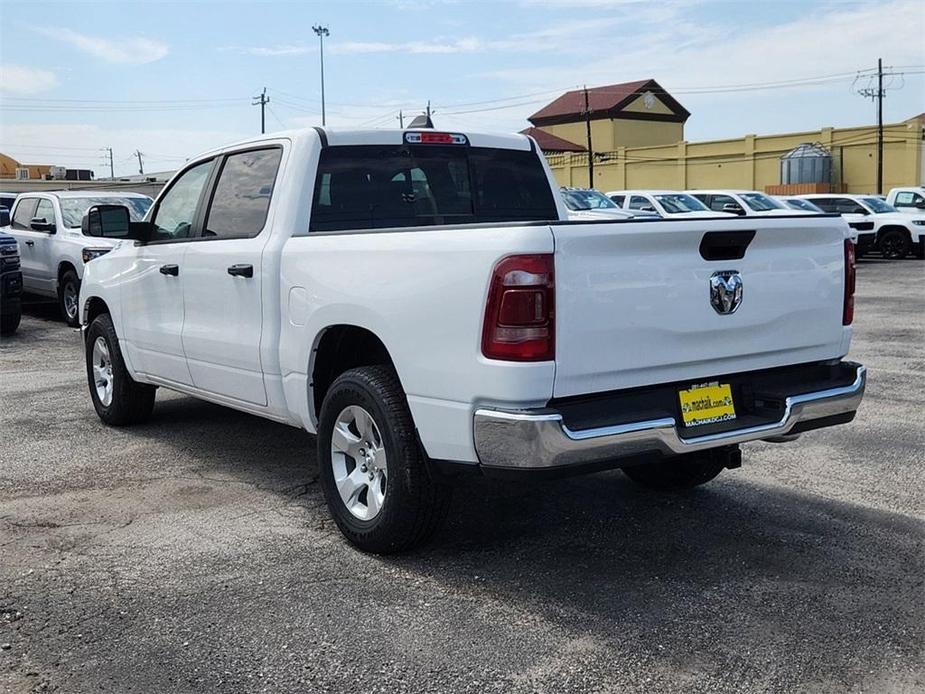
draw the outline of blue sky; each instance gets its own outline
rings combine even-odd
[[[414,116],[431,99],[438,128],[512,131],[527,126],[526,118],[562,91],[585,84],[593,86],[654,77],[692,112],[685,138],[699,140],[868,123],[876,118],[873,105],[852,91],[869,80],[856,72],[874,67],[878,56],[904,75],[890,78],[884,119],[898,122],[925,110],[925,4],[922,0],[733,2],[713,0],[519,0],[491,2],[383,0],[379,2],[56,2],[0,0],[0,150],[22,161],[89,167],[108,175],[100,148],[113,146],[117,174],[135,173],[134,150],[142,150],[147,171],[171,169],[198,151],[259,132],[259,109],[250,100],[265,86],[270,97],[267,130],[320,124],[319,43],[310,26],[321,22],[330,28],[325,55],[328,124],[341,127],[396,127],[399,109]]]

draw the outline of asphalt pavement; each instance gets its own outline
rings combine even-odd
[[[448,523],[423,550],[390,559],[363,555],[345,543],[328,517],[317,480],[313,438],[301,431],[160,390],[153,419],[143,426],[118,430],[101,425],[90,404],[78,333],[59,322],[53,304],[30,302],[19,333],[0,344],[0,691],[121,692],[680,692],[925,692],[925,521],[924,517],[925,262],[865,260],[859,263],[856,335],[850,357],[869,366],[869,386],[857,419],[850,425],[812,432],[787,445],[756,443],[744,448],[744,465],[694,492],[673,496],[642,491],[616,471],[563,480],[527,482],[465,480],[456,491]]]

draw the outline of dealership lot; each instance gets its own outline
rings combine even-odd
[[[78,334],[57,320],[55,305],[31,304],[18,334],[0,349],[0,690],[119,691],[575,691],[887,691],[925,688],[923,576],[923,340],[925,317],[921,261],[886,262],[875,259],[859,262],[856,334],[850,355],[871,369],[867,395],[854,424],[806,434],[797,445],[748,445],[744,465],[696,492],[674,497],[640,491],[617,471],[553,482],[465,481],[457,491],[447,526],[420,552],[387,559],[360,554],[343,541],[323,506],[310,436],[298,430],[162,391],[150,424],[114,430],[99,423],[88,398]]]

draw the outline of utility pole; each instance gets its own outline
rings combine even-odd
[[[261,108],[261,134],[265,134],[265,113],[266,105],[270,102],[270,98],[266,94],[266,87],[264,87],[262,93],[252,98],[254,99],[251,105],[259,105]]]
[[[855,80],[856,85],[861,78],[866,78],[866,86],[855,89],[858,95],[876,102],[877,106],[877,194],[883,194],[883,156],[884,144],[883,121],[883,101],[889,89],[901,89],[904,85],[904,80],[896,87],[892,86],[893,78],[898,77],[905,78],[902,72],[894,72],[893,68],[888,68],[885,74],[881,57],[878,61],[876,72],[877,88],[872,87],[874,75],[870,70],[859,72]],[[884,86],[884,76],[891,78],[889,82]]]
[[[399,114],[397,118],[398,119],[400,124],[400,128],[402,129],[404,128],[403,121],[403,112],[400,110]]]
[[[321,88],[322,126],[326,125],[325,102],[324,73],[323,48],[323,43],[324,37],[330,35],[328,28],[319,24],[312,27],[313,31],[319,37],[320,47]]]
[[[882,58],[878,58],[878,88],[877,92],[878,110],[877,158],[877,194],[883,194],[883,99],[884,95],[883,84],[883,77]]]
[[[134,154],[137,156],[139,164],[139,174],[142,175],[144,174],[143,165],[142,159],[143,153],[138,150],[136,150]]]
[[[431,103],[429,99],[428,98],[426,109],[426,115],[429,122],[431,119]]]
[[[109,158],[110,178],[114,179],[113,151],[112,147],[101,148],[103,152],[108,152]]]
[[[594,156],[592,146],[591,121],[591,111],[589,105],[589,97],[586,85],[584,88],[584,111],[586,127],[586,135],[588,155],[588,164],[589,188],[594,188],[593,170],[594,164]]]

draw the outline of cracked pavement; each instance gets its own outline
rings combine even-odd
[[[87,393],[78,334],[56,319],[54,305],[30,303],[19,334],[0,346],[0,691],[237,692],[273,691],[452,692],[900,692],[925,690],[923,506],[923,328],[925,324],[924,263],[868,260],[859,265],[856,334],[851,356],[870,367],[869,390],[857,420],[848,426],[806,434],[795,444],[746,446],[743,467],[692,493],[670,497],[638,490],[617,471],[551,482],[463,481],[456,491],[448,524],[421,552],[388,559],[362,555],[344,543],[327,515],[316,479],[313,439],[304,432],[160,390],[154,417],[144,426],[116,431],[98,422]]]

